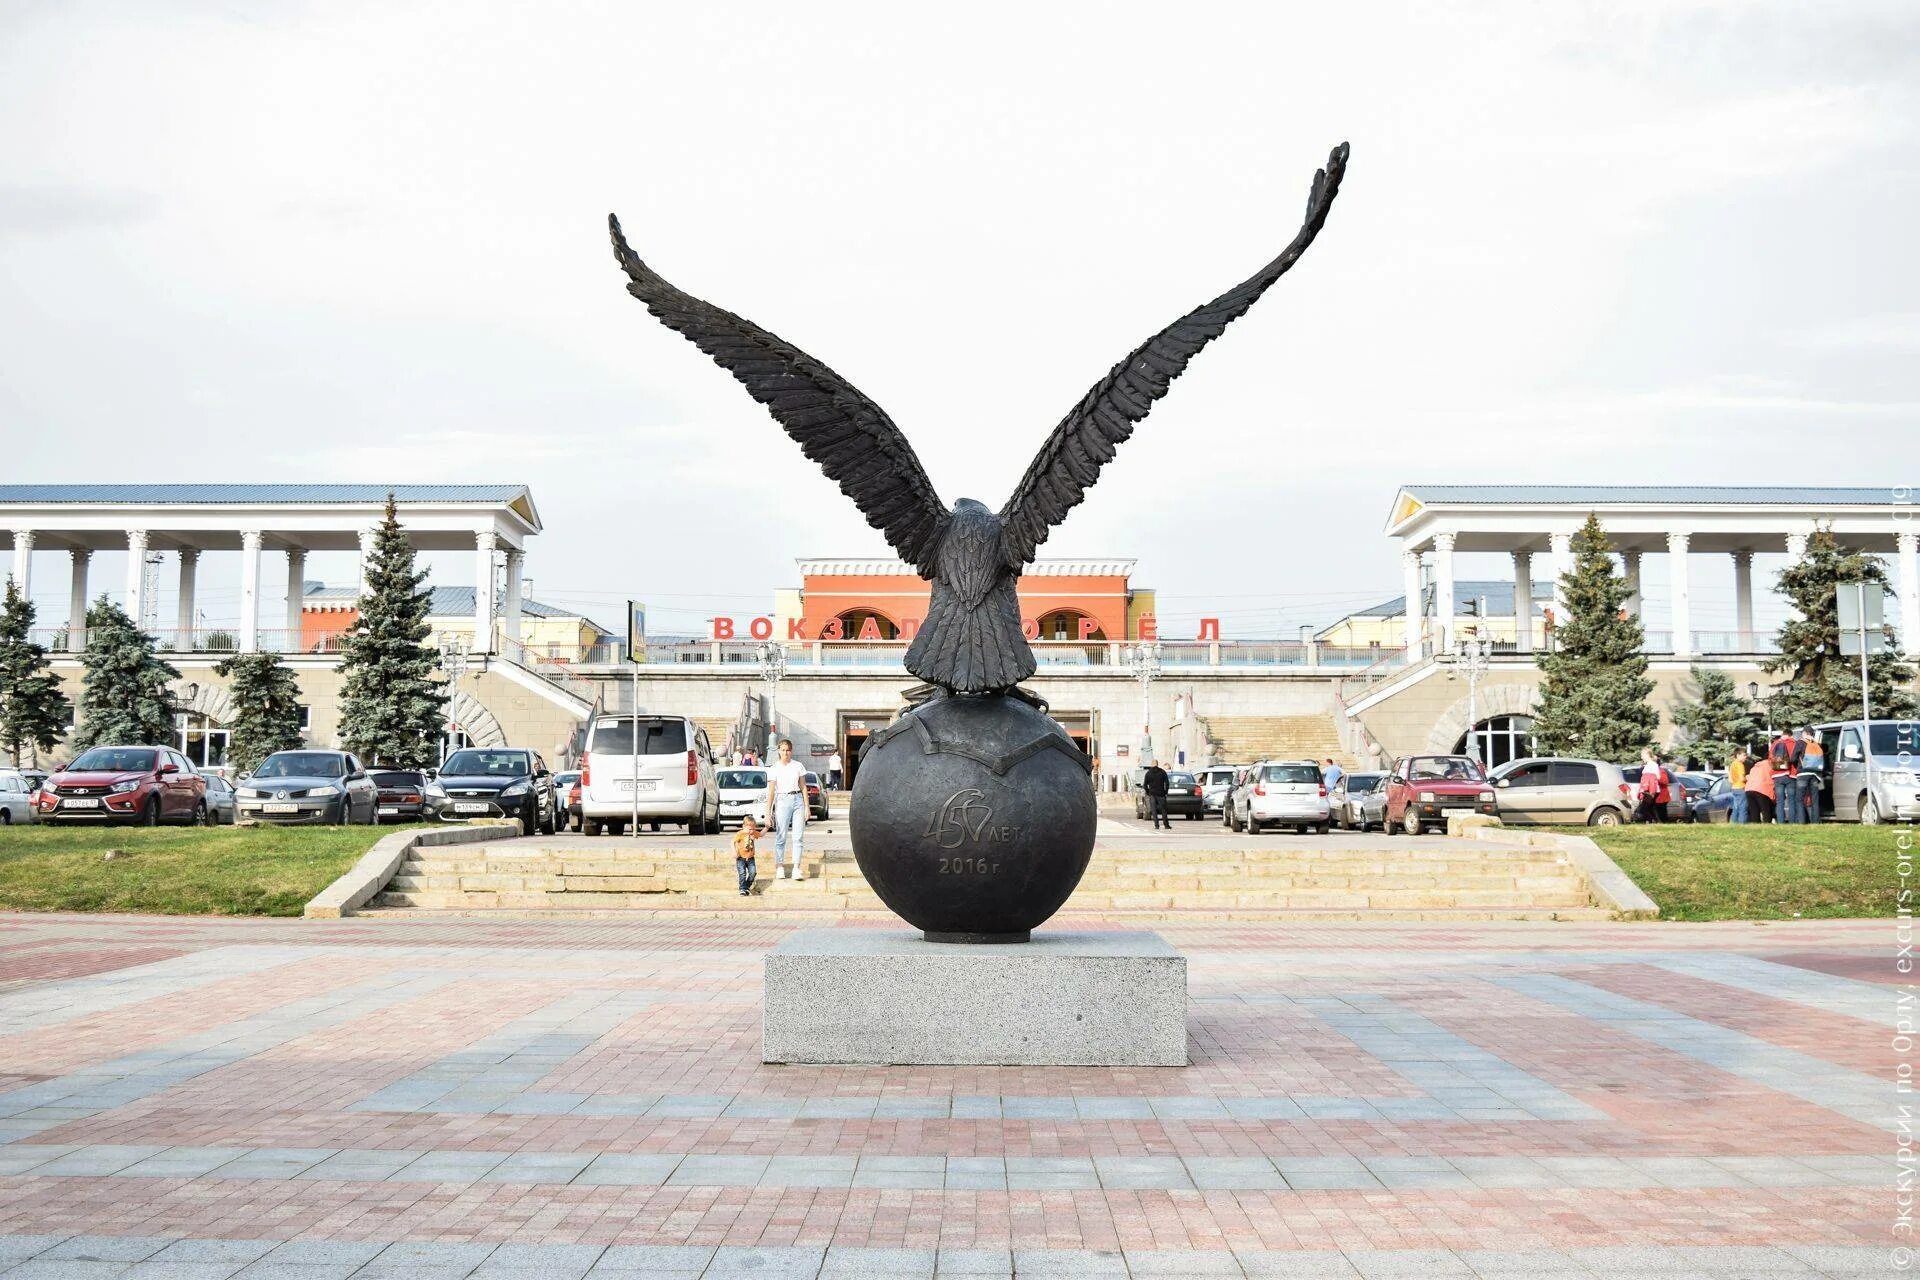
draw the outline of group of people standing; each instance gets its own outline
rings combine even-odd
[[[1822,789],[1827,767],[1824,750],[1812,728],[1784,729],[1769,742],[1765,752],[1756,758],[1743,745],[1729,763],[1728,773],[1733,799],[1730,822],[1805,824],[1822,821]]]

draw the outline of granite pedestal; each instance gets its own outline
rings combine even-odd
[[[1026,944],[934,944],[907,930],[815,929],[790,934],[764,960],[763,1061],[779,1063],[860,1064],[1186,1066],[1186,960],[1155,932],[1039,932]]]

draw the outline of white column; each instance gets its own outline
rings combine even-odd
[[[1521,652],[1532,651],[1532,592],[1531,551],[1517,550],[1512,553],[1514,573],[1514,618],[1516,633],[1516,649]]]
[[[1422,625],[1423,609],[1422,605],[1420,552],[1409,549],[1402,552],[1403,572],[1405,642],[1408,662],[1418,661],[1422,656]]]
[[[196,589],[198,550],[193,548],[182,548],[179,553],[176,630],[174,648],[182,652],[192,651],[196,616]]]
[[[70,588],[67,649],[71,652],[83,651],[85,647],[86,616],[88,605],[88,583],[91,549],[77,547],[70,549]]]
[[[368,578],[369,567],[374,554],[376,534],[374,530],[364,529],[359,532],[359,572],[358,595],[362,597],[368,594],[369,587]]]
[[[1455,583],[1453,559],[1455,534],[1441,533],[1434,536],[1436,640],[1436,651],[1444,652],[1452,645],[1455,626]]]
[[[1920,652],[1920,553],[1920,535],[1913,532],[1899,532],[1897,536],[1897,576],[1901,615],[1901,633],[1902,647],[1910,658]]]
[[[287,588],[285,638],[281,647],[282,652],[298,652],[303,648],[302,635],[305,563],[306,553],[303,547],[288,547],[287,552]]]
[[[1566,625],[1568,612],[1563,579],[1571,566],[1571,533],[1558,532],[1549,534],[1549,570],[1553,581],[1552,601],[1556,630]]]
[[[502,615],[502,633],[516,644],[521,641],[522,602],[522,577],[524,553],[521,549],[509,546],[505,552],[505,579]]]
[[[141,624],[145,603],[145,562],[149,546],[149,536],[147,530],[127,530],[128,550],[126,592],[128,613],[137,628]]]
[[[36,537],[32,530],[14,529],[12,533],[13,551],[10,578],[16,585],[21,596],[30,598],[30,581],[31,559]]]
[[[1670,604],[1672,635],[1672,652],[1675,657],[1687,657],[1693,653],[1691,631],[1688,575],[1688,556],[1690,544],[1690,534],[1686,532],[1670,532],[1667,537],[1670,560]]]
[[[1633,617],[1644,619],[1644,602],[1641,584],[1642,580],[1642,553],[1636,549],[1622,552],[1624,579],[1628,594],[1624,606]]]
[[[494,648],[494,597],[493,593],[494,563],[497,535],[492,530],[476,533],[475,578],[475,633],[472,650],[476,653],[492,653]]]
[[[242,531],[242,577],[241,586],[239,651],[245,653],[257,652],[259,647],[260,594],[259,585],[261,561],[262,535],[258,530]]]
[[[1754,633],[1753,589],[1752,578],[1753,552],[1748,549],[1731,552],[1733,561],[1736,602],[1736,647],[1743,652],[1753,652],[1758,648]]]
[[[1790,562],[1797,562],[1805,557],[1810,534],[1802,532],[1785,534],[1786,551]]]

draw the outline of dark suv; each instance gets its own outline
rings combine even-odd
[[[74,821],[150,825],[159,823],[204,824],[207,817],[206,783],[182,754],[167,747],[92,747],[47,779],[36,796],[35,807],[40,821],[50,824]]]
[[[538,753],[521,747],[464,748],[447,757],[436,778],[424,787],[428,816],[439,821],[461,821],[487,817],[517,818],[524,834],[553,834],[557,828],[550,770]]]

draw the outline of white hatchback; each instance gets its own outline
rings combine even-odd
[[[717,777],[720,794],[720,817],[722,824],[738,824],[747,816],[752,816],[762,828],[768,827],[770,819],[767,806],[768,776],[766,770],[758,767],[721,768]]]
[[[685,825],[688,835],[718,832],[722,815],[715,758],[705,731],[693,721],[680,716],[604,714],[594,719],[588,732],[580,777],[582,824],[585,835],[622,831],[635,818],[652,826],[664,822]]]

